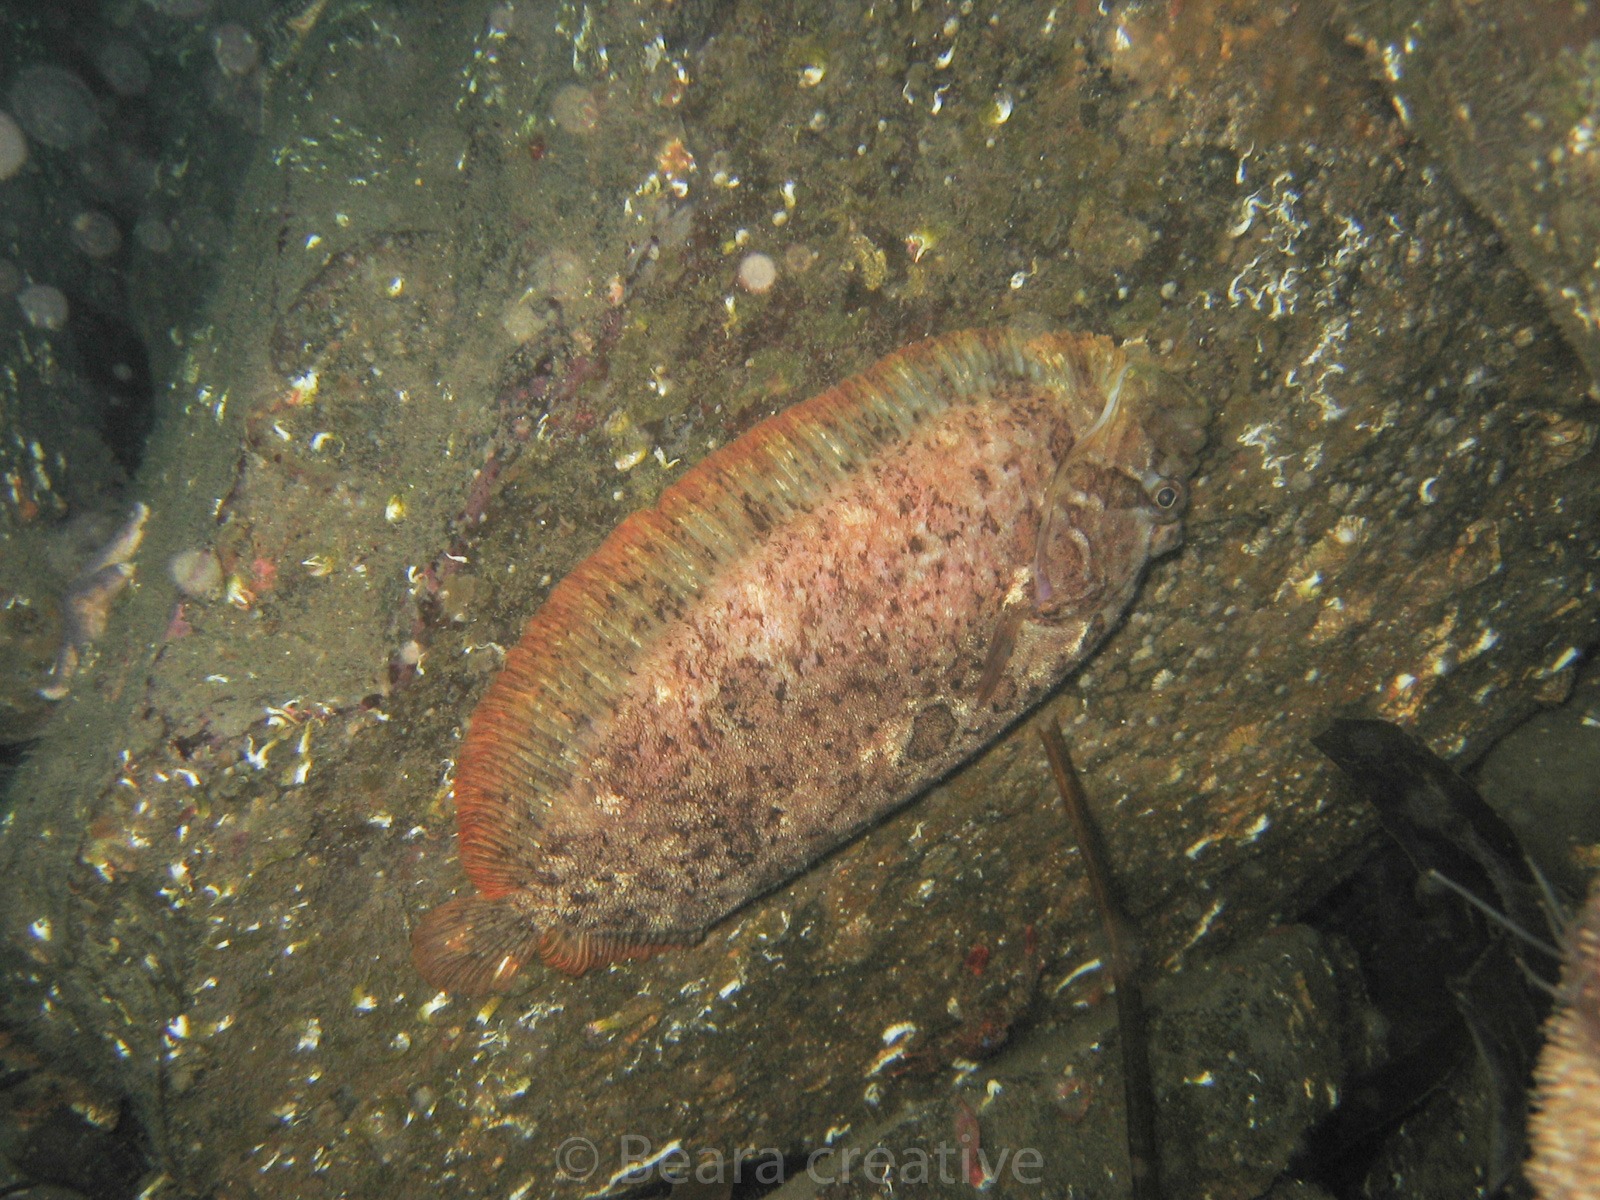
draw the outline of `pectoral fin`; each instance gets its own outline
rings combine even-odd
[[[1023,606],[1017,605],[1004,611],[992,639],[978,683],[974,699],[974,707],[984,708],[992,698],[1015,648],[1016,641],[1023,618]]]

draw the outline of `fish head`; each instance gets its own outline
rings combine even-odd
[[[1189,486],[1205,436],[1206,407],[1180,380],[1156,366],[1141,346],[1114,347],[1102,338],[1087,345],[1078,369],[1074,436],[1061,458],[1044,501],[1034,563],[1036,608],[1044,615],[1093,601],[1114,588],[1114,581],[1137,580],[1147,559],[1169,553],[1181,543]]]

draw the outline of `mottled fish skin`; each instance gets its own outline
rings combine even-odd
[[[412,936],[416,964],[434,986],[466,993],[503,990],[534,958],[570,972],[697,941],[711,924],[795,874],[977,753],[1089,656],[1130,604],[1147,561],[1179,544],[1186,482],[1203,439],[1204,408],[1141,352],[1093,335],[950,334],[908,347],[832,389],[769,419],[689,472],[651,508],[630,516],[550,594],[475,711],[461,752],[455,785],[462,863],[476,890],[429,913]]]

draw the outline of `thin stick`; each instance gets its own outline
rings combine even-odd
[[[1161,1194],[1156,1139],[1155,1100],[1148,1056],[1148,1030],[1138,980],[1141,956],[1131,922],[1118,902],[1103,846],[1056,718],[1052,717],[1039,728],[1060,795],[1077,838],[1106,939],[1120,1034],[1130,1175],[1134,1200],[1159,1200]]]
[[[1494,908],[1468,889],[1442,873],[1436,868],[1430,868],[1424,873],[1423,878],[1445,888],[1478,911],[1492,923],[1507,931],[1522,942],[1558,961],[1563,957],[1562,951],[1554,945],[1525,928],[1510,917]]]

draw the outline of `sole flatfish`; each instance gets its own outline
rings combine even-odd
[[[413,932],[414,962],[434,986],[467,994],[502,990],[535,959],[571,973],[697,941],[714,922],[788,879],[982,750],[1088,657],[1129,607],[1147,561],[1179,544],[1188,477],[1203,439],[1203,408],[1139,348],[1070,332],[1033,337],[997,330],[950,334],[907,347],[827,391],[770,418],[691,469],[650,508],[631,515],[550,593],[472,714],[455,777],[460,860],[475,890],[430,911]]]

